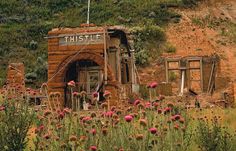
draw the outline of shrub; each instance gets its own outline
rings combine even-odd
[[[182,0],[183,6],[189,7],[193,7],[197,5],[198,1],[201,1],[199,0]]]
[[[232,138],[233,137],[227,130],[227,129],[220,124],[217,117],[214,117],[211,121],[211,122],[203,120],[199,120],[197,128],[197,135],[196,140],[197,138],[197,143],[200,147],[202,150],[209,151],[233,151],[233,146],[234,144]]]
[[[142,50],[140,51],[135,54],[136,62],[137,65],[141,65],[142,66],[150,64],[149,63],[149,55],[147,51],[148,50]]]
[[[175,53],[176,52],[176,48],[172,45],[170,44],[166,44],[165,48],[165,52],[170,53]]]
[[[1,128],[0,135],[0,146],[1,150],[6,151],[23,151],[26,147],[28,141],[27,140],[27,134],[30,127],[32,123],[34,116],[34,114],[30,112],[28,106],[23,104],[16,103],[16,102],[12,100],[8,100],[7,102],[2,105],[6,108],[0,112],[0,130]]]
[[[139,65],[147,65],[149,62],[149,58],[151,57],[155,59],[159,54],[160,56],[160,49],[157,48],[159,48],[164,44],[166,40],[166,36],[164,31],[161,27],[157,26],[149,25],[148,26],[140,27],[136,27],[132,29],[131,28],[131,32],[134,36],[134,48],[136,52],[135,57],[136,55],[136,63]],[[156,49],[153,49],[154,48]]]

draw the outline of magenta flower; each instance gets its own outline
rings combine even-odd
[[[162,109],[158,109],[157,111],[159,115],[160,114],[162,113]]]
[[[64,112],[60,112],[58,115],[59,120],[60,119],[63,119],[65,115],[65,113]]]
[[[38,127],[38,130],[41,131],[44,129],[44,125],[42,125]]]
[[[177,114],[178,115],[174,115],[175,120],[179,120],[181,117],[181,116]]]
[[[63,111],[68,114],[72,113],[71,112],[71,109],[67,108],[64,108]]]
[[[126,123],[127,122],[131,122],[133,118],[131,115],[129,115],[125,116]]]
[[[149,130],[152,134],[156,134],[157,133],[157,129],[154,127],[152,128],[149,129]]]
[[[151,103],[150,102],[146,102],[145,104],[145,108],[151,108]]]
[[[136,101],[135,99],[134,105],[137,105],[141,103],[141,101],[137,99]]]
[[[96,129],[91,129],[90,132],[92,135],[96,135]]]
[[[105,97],[107,97],[111,95],[111,92],[106,90],[105,91],[103,95]]]
[[[172,109],[173,108],[167,107],[164,109],[164,114],[169,113]]]
[[[92,151],[96,151],[97,149],[97,147],[95,146],[90,146],[90,150]]]
[[[105,113],[105,116],[108,117],[112,117],[114,113],[113,111],[109,111]]]
[[[75,87],[75,82],[72,80],[73,81],[69,81],[67,84],[68,86]]]
[[[77,96],[75,97],[79,96],[79,93],[78,92],[73,92],[73,96]]]
[[[179,125],[177,124],[175,124],[174,127],[177,131],[179,129]]]
[[[93,95],[94,98],[98,97],[98,92],[94,92]]]
[[[5,107],[4,106],[0,106],[0,111],[4,111],[5,109]]]
[[[43,137],[43,138],[48,139],[50,138],[50,134],[45,134]]]
[[[150,85],[151,88],[156,88],[158,84],[156,83],[158,82],[152,82]]]
[[[82,120],[83,123],[88,122],[89,122],[93,119],[91,117],[87,116],[85,117],[83,117]]]

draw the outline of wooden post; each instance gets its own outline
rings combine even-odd
[[[116,54],[116,60],[117,74],[119,83],[121,83],[121,65],[120,52],[120,48],[118,48]]]
[[[203,62],[201,57],[200,60],[200,69],[201,79],[200,77],[201,83],[201,92],[203,92]]]
[[[168,71],[169,73],[168,67],[168,63],[167,59],[165,59],[166,73],[166,81],[168,84],[169,80],[169,74]]]
[[[107,83],[107,60],[108,62],[107,54],[107,50],[106,37],[106,28],[104,28],[104,63],[105,61],[104,66],[105,81],[105,86]]]

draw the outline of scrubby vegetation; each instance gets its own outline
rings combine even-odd
[[[188,150],[193,151],[197,150],[206,151],[234,151],[236,148],[235,129],[234,121],[229,121],[230,118],[234,118],[235,114],[234,110],[220,110],[216,108],[217,113],[212,109],[186,109],[176,101],[167,101],[164,96],[160,96],[154,101],[138,99],[126,106],[112,106],[109,110],[107,102],[103,103],[98,109],[94,109],[90,111],[74,111],[68,108],[63,108],[57,107],[52,109],[47,105],[45,109],[39,107],[35,108],[32,106],[28,109],[27,100],[16,101],[17,98],[11,99],[7,98],[5,102],[0,99],[0,126],[1,130],[0,135],[0,148],[7,151],[16,150],[20,151],[27,150],[81,150],[89,150],[94,151],[98,150],[107,151],[120,151],[124,150],[137,151],[158,150],[183,151]],[[154,82],[148,89],[155,90],[156,86]],[[7,93],[2,93],[4,99]],[[227,120],[223,115],[227,115]],[[80,93],[75,94],[80,96]]]
[[[29,110],[28,105],[18,102],[14,99],[6,99],[4,103],[1,102],[0,109],[0,130],[1,128],[0,135],[0,147],[2,151],[17,151],[15,150],[21,151],[27,147],[28,143],[27,136],[29,128],[32,126],[33,121],[34,117],[34,113],[33,112]]]
[[[0,40],[0,84],[2,85],[4,82],[6,72],[6,68],[9,62],[24,62],[26,66],[26,73],[37,76],[36,86],[39,81],[45,81],[46,77],[45,76],[47,56],[47,40],[44,38],[49,30],[56,27],[75,27],[86,21],[87,5],[87,0],[47,0],[43,1],[39,0],[26,0],[22,1],[14,0],[0,1]],[[140,64],[146,64],[148,59],[148,54],[152,51],[157,51],[157,55],[161,51],[159,43],[163,42],[164,35],[162,27],[171,22],[178,22],[180,19],[180,15],[171,10],[172,7],[191,7],[196,4],[197,0],[167,0],[161,1],[151,0],[147,1],[139,0],[116,0],[112,1],[108,0],[91,0],[91,22],[100,25],[112,25],[116,24],[134,27],[132,26],[144,28],[144,31],[150,29],[162,35],[143,35],[141,39],[145,39],[145,46],[138,48],[138,58]],[[33,79],[26,79],[31,83]],[[143,27],[148,24],[151,25],[148,27]],[[37,71],[45,71],[42,73]]]

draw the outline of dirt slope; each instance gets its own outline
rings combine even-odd
[[[193,9],[176,10],[182,15],[182,20],[177,24],[171,24],[166,30],[167,38],[170,43],[176,47],[176,54],[162,54],[165,56],[201,56],[210,55],[217,52],[221,57],[221,70],[220,74],[225,76],[226,75],[230,77],[232,81],[236,81],[236,43],[234,42],[228,37],[222,34],[222,31],[229,32],[224,22],[229,22],[236,23],[236,0],[210,0]],[[151,63],[150,67],[143,68],[139,70],[139,74],[143,83],[147,83],[149,81],[154,81],[158,76],[158,72],[156,69],[156,63]]]
[[[232,23],[236,23],[236,0],[207,0],[209,1],[200,4],[197,8],[193,9],[189,9],[177,10],[182,16],[180,23],[176,24],[172,24],[167,27],[166,31],[168,42],[169,42],[176,47],[176,54],[163,54],[163,56],[201,56],[210,55],[216,53],[220,56],[221,60],[220,64],[221,68],[220,75],[217,76],[229,76],[233,84],[234,88],[233,88],[236,93],[236,44],[235,39],[230,38],[222,32],[232,32],[228,28],[225,23],[231,22]],[[156,63],[151,63],[150,67],[143,68],[139,70],[139,74],[141,78],[141,83],[147,83],[151,81],[157,81],[158,77],[158,72]]]

